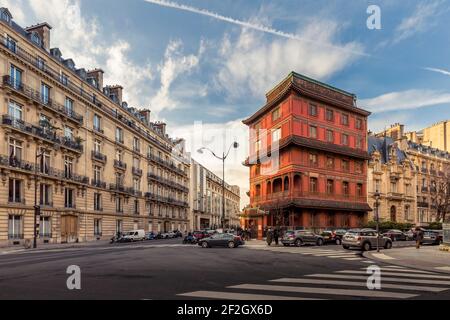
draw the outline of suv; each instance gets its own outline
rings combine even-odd
[[[323,231],[321,235],[324,239],[324,242],[327,243],[334,243],[337,245],[341,245],[343,236],[345,235],[347,231],[342,229],[339,229],[335,230],[327,230]]]
[[[295,231],[287,231],[283,237],[281,241],[284,246],[287,246],[294,245],[298,247],[302,246],[304,244],[310,244],[314,245],[321,246],[324,244],[324,239],[322,236],[314,234],[313,232],[304,230],[297,230]]]
[[[367,229],[363,229],[361,230],[352,230],[346,233],[343,239],[342,244],[344,249],[358,248],[364,251],[369,251],[377,247],[377,234],[375,230]],[[392,249],[392,240],[385,236],[379,236],[380,241],[379,242],[380,247],[387,249]]]
[[[425,230],[422,242],[422,244],[425,244],[438,245],[442,243],[442,238],[443,232],[441,235],[439,231],[429,230]]]

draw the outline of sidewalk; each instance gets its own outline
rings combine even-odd
[[[363,255],[368,259],[400,266],[406,266],[423,270],[437,272],[441,272],[450,274],[450,252],[440,251],[438,246],[422,246],[419,250],[414,247],[402,248],[396,248],[389,250],[384,250],[380,253],[374,252],[364,252]]]
[[[16,253],[23,252],[37,252],[50,250],[79,248],[88,247],[97,247],[104,246],[110,242],[107,240],[101,240],[93,242],[72,243],[66,244],[38,244],[36,249],[31,248],[26,250],[23,246],[4,247],[4,248],[0,247],[0,254]]]

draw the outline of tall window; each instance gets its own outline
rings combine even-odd
[[[316,105],[312,104],[310,104],[309,107],[309,115],[312,116],[317,117],[318,115],[318,109]]]
[[[257,140],[259,141],[255,142],[255,152],[259,152],[261,149],[262,144],[261,140]]]
[[[94,236],[102,236],[102,220],[100,219],[94,219]]]
[[[65,178],[70,179],[72,179],[73,175],[73,158],[66,156],[64,159],[64,166],[65,172],[64,170],[65,176]]]
[[[312,154],[312,152],[309,156],[310,167],[311,166],[315,167],[318,166],[318,158],[317,154]]]
[[[356,140],[356,148],[358,149],[362,149],[363,147],[363,139],[359,137],[357,137]]]
[[[327,169],[334,169],[335,165],[335,163],[334,158],[330,157],[327,157]]]
[[[355,124],[356,129],[357,129],[361,130],[363,126],[362,125],[362,119],[358,118],[357,117]]]
[[[13,65],[11,65],[10,70],[11,85],[16,89],[20,89],[22,86],[22,71]]]
[[[97,211],[102,211],[102,197],[101,193],[94,193],[94,210]]]
[[[123,212],[123,202],[121,197],[116,197],[116,203],[115,201],[116,207],[116,212],[121,213]]]
[[[140,152],[140,140],[138,138],[134,137],[133,140],[133,150],[137,152]]]
[[[116,160],[122,162],[123,162],[123,154],[122,150],[117,149],[116,152]]]
[[[326,112],[326,120],[331,122],[334,121],[334,114],[333,110],[329,109],[327,109]]]
[[[350,192],[349,187],[349,183],[347,182],[343,182],[343,194],[347,196],[348,196]]]
[[[349,116],[346,114],[342,114],[341,117],[341,124],[347,126],[349,125]]]
[[[64,134],[65,138],[69,140],[73,140],[73,129],[69,127],[65,126],[64,129]]]
[[[356,161],[355,164],[355,172],[358,173],[362,173],[363,171],[363,163],[359,161]]]
[[[272,143],[279,141],[281,138],[281,128],[277,128],[279,129],[275,129],[272,133]]]
[[[17,42],[12,38],[8,36],[7,37],[7,41],[6,39],[8,49],[15,53],[17,49]]]
[[[139,191],[140,189],[140,179],[136,178],[134,178],[133,181],[133,188],[135,191]]]
[[[123,185],[123,174],[118,172],[117,174],[116,172],[116,184],[119,186]]]
[[[10,101],[8,105],[8,115],[12,118],[18,120],[23,120],[23,113],[22,106],[13,101]]]
[[[51,200],[51,185],[43,184],[41,184],[40,187],[40,205],[43,206],[50,206],[52,205]]]
[[[74,195],[74,190],[69,188],[65,188],[64,192],[65,198],[65,208],[75,208]]]
[[[22,160],[22,142],[15,139],[10,138],[9,142],[9,148],[10,164],[14,166],[18,164],[16,163]]]
[[[139,158],[135,157],[133,159],[133,167],[136,169],[140,169],[140,162]]]
[[[46,150],[41,150],[40,165],[40,172],[44,174],[49,174],[50,172],[50,152]]]
[[[67,97],[66,96],[65,103],[65,110],[67,114],[72,115],[73,115],[73,111],[74,107],[73,108],[74,101],[71,99]]]
[[[94,166],[94,181],[97,185],[98,184],[101,182],[101,170],[102,170],[100,166]]]
[[[14,179],[9,179],[9,202],[12,203],[22,203],[23,198],[22,195],[22,180]]]
[[[393,181],[391,183],[391,192],[393,193],[397,193],[397,183]]]
[[[342,170],[346,172],[350,171],[350,162],[347,160],[342,160]]]
[[[357,184],[356,192],[358,197],[362,197],[363,195],[363,185],[361,184]]]
[[[313,193],[317,193],[318,191],[318,179],[316,178],[310,178],[310,192]]]
[[[101,153],[101,148],[102,142],[100,140],[96,139],[95,138],[94,145],[94,150],[96,154]]]
[[[116,142],[123,143],[123,130],[120,128],[116,128]]]
[[[332,130],[327,130],[327,142],[332,143],[334,142],[334,134]]]
[[[334,181],[329,179],[328,181],[327,179],[327,194],[334,194]]]
[[[135,214],[139,214],[140,210],[139,205],[139,200],[135,199],[137,200],[134,200],[134,212]]]
[[[117,220],[116,223],[116,233],[119,232],[123,232],[123,221],[121,220]]]
[[[317,138],[317,127],[315,126],[310,126],[310,138],[315,138],[313,139]]]
[[[44,104],[48,104],[50,100],[50,87],[47,85],[43,83],[41,85],[41,100]]]
[[[46,64],[44,59],[38,56],[36,59],[36,64],[39,69],[44,70],[45,70],[45,66]]]
[[[279,107],[273,111],[272,114],[272,121],[277,121],[281,116],[281,112]]]
[[[62,84],[64,85],[68,85],[68,76],[66,74],[62,73],[61,74],[60,79]]]
[[[8,218],[8,239],[16,240],[21,239],[23,239],[23,221],[22,216],[18,215],[9,215]]]
[[[42,238],[50,238],[52,237],[51,222],[51,218],[49,217],[45,217],[41,216],[40,219],[39,236]]]
[[[346,134],[342,134],[341,139],[342,145],[344,145],[348,146],[349,144],[349,136]]]
[[[94,117],[93,121],[94,125],[94,130],[98,132],[101,131],[101,117],[99,115],[95,114]]]

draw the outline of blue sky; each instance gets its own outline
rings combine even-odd
[[[167,121],[171,132],[175,135],[191,136],[194,122],[202,121],[206,130],[226,128],[232,133],[230,139],[237,138],[243,144],[242,151],[232,155],[229,174],[231,183],[238,183],[245,192],[248,188],[245,169],[239,164],[245,156],[245,129],[240,122],[264,104],[265,93],[293,70],[357,94],[360,106],[373,112],[369,125],[372,130],[379,130],[395,122],[404,123],[409,130],[419,129],[450,117],[450,29],[446,22],[450,20],[450,2],[445,0],[419,1],[373,1],[241,0],[178,0],[167,5],[167,1],[122,0],[0,0],[0,5],[9,7],[17,22],[25,26],[45,21],[53,25],[52,44],[60,48],[66,58],[72,57],[79,67],[103,67],[107,83],[120,83],[125,87],[127,100],[131,106],[152,108],[155,119]],[[377,4],[381,10],[382,30],[369,30],[366,25],[367,6]],[[196,156],[198,160],[220,173],[220,166],[212,160]],[[220,150],[223,144],[219,138],[211,146]],[[271,33],[258,30],[262,26],[275,32]],[[194,8],[190,11],[183,10],[182,5]],[[249,24],[244,28],[241,22]]]

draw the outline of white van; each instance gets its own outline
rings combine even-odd
[[[123,238],[123,241],[128,242],[139,241],[143,241],[145,238],[145,231],[143,230],[132,230],[134,231],[126,232]]]

